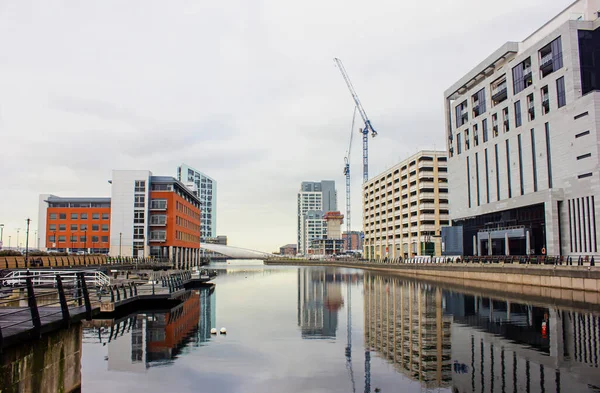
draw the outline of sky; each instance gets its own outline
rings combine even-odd
[[[567,0],[507,0],[500,2],[473,0],[432,0],[427,2],[387,0],[306,0],[299,2],[276,0],[171,1],[145,0],[60,1],[0,0],[0,223],[4,224],[4,245],[15,246],[19,227],[19,243],[24,245],[25,219],[32,218],[31,231],[37,229],[39,194],[50,193],[62,196],[110,196],[110,178],[112,169],[145,169],[156,175],[176,175],[177,166],[184,162],[217,180],[217,233],[228,236],[230,245],[270,252],[296,240],[297,194],[301,181],[336,180],[339,210],[345,210],[344,158],[349,144],[354,104],[333,58],[341,58],[378,136],[369,140],[369,170],[372,177],[422,149],[445,149],[443,91],[507,41],[521,41],[571,3]],[[351,154],[353,230],[362,228],[360,188],[362,177],[360,134],[356,128]]]

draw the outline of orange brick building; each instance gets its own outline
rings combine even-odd
[[[108,253],[110,234],[110,198],[63,198],[51,195],[44,201],[47,205],[45,217],[45,232],[44,236],[46,248],[51,251],[66,251],[74,253],[80,251],[92,253]]]

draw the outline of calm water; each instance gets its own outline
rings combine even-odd
[[[383,274],[344,269],[222,265],[214,290],[192,291],[183,304],[174,309],[127,316],[118,321],[94,321],[95,326],[84,328],[81,361],[81,385],[84,392],[459,392],[599,392],[600,316],[590,310],[576,310],[520,301],[517,296],[506,299],[484,297],[476,292],[467,294]],[[228,335],[210,336],[211,327],[227,327]]]

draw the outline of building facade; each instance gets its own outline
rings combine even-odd
[[[294,256],[297,254],[297,245],[295,244],[288,244],[281,247],[280,248],[279,254],[281,255]]]
[[[45,251],[62,252],[108,253],[110,241],[110,220],[111,202],[110,198],[64,198],[49,194],[40,195],[39,207],[38,236],[41,241],[40,248]]]
[[[364,233],[360,231],[351,231],[350,233],[346,232],[342,233],[342,237],[344,241],[344,249],[346,250],[363,251],[363,243]]]
[[[446,151],[421,151],[382,173],[375,176],[363,185],[363,203],[364,255],[366,259],[396,258],[408,258],[419,255],[441,255],[440,228],[449,224],[448,209],[448,180]]]
[[[582,0],[576,2],[521,42],[508,42],[485,59],[445,92],[445,106],[450,194],[450,214],[454,226],[463,226],[464,255],[523,255],[527,254],[570,255],[589,255],[598,253],[598,224],[600,211],[600,167],[598,158],[600,110],[600,66],[594,61],[600,54],[600,20],[594,3]]]
[[[217,236],[216,231],[217,225],[217,183],[215,180],[201,172],[185,164],[183,164],[177,168],[177,179],[184,184],[188,184],[193,183],[201,203],[201,237],[202,241],[208,238],[213,238]]]
[[[334,181],[323,181],[319,182],[302,182],[297,197],[297,249],[299,254],[307,254],[313,239],[324,238],[327,234],[326,230],[327,226],[323,217],[324,213],[337,210],[337,194]]]
[[[110,198],[64,198],[48,194],[40,196],[39,207],[39,226],[38,231],[40,239],[45,239],[43,249],[54,251],[100,253],[114,256],[167,258],[177,262],[195,262],[199,261],[200,237],[200,199],[182,183],[172,177],[154,176],[150,171],[140,170],[114,170],[110,182],[112,186]]]

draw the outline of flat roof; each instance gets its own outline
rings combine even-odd
[[[46,202],[53,203],[110,203],[112,198],[108,197],[63,197],[51,196],[47,198]]]
[[[189,190],[187,186],[180,181],[173,177],[169,176],[150,176],[150,184],[173,184],[177,185],[189,196],[200,203],[200,199],[190,190]]]

